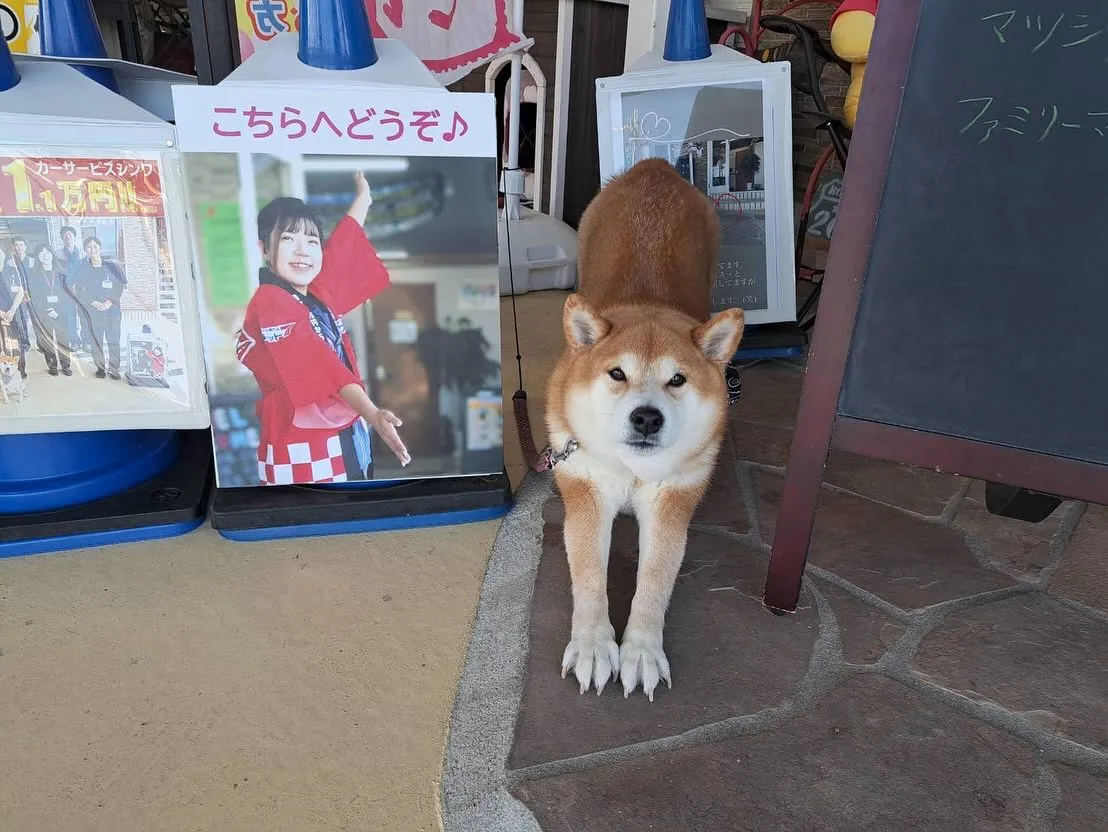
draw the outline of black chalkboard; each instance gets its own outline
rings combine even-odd
[[[1108,144],[1108,8],[1104,3],[982,2],[975,0],[927,0],[919,4],[919,16],[838,407],[841,416],[1094,463],[1108,464]],[[883,69],[870,63],[865,83]]]

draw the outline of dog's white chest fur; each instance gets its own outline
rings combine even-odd
[[[628,459],[601,457],[582,447],[558,464],[564,473],[589,482],[604,496],[606,505],[617,511],[626,511],[632,508],[637,494],[654,492],[663,486],[681,488],[696,487],[707,481],[711,474],[714,454],[705,454],[705,458],[691,461],[677,459],[671,454],[659,454],[654,456]]]

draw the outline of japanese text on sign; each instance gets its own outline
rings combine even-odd
[[[91,217],[164,216],[160,170],[154,160],[10,157],[0,157],[0,216],[54,216]]]
[[[245,16],[249,20],[254,37],[266,42],[279,34],[298,31],[298,0],[245,0]],[[423,7],[426,3],[411,4],[419,8],[405,9],[405,0],[385,0],[380,5],[380,13],[395,30],[403,30],[406,23],[410,25],[413,11],[418,19],[421,13],[429,24],[444,32],[449,32],[454,25],[459,8],[458,0],[444,0],[440,3],[431,4],[429,9]],[[367,10],[371,12],[371,23],[378,23],[375,3],[367,3]],[[374,37],[382,37],[384,33],[379,26],[374,26]],[[493,3],[492,10],[497,10],[497,6]]]
[[[297,31],[296,23],[298,11],[295,7],[291,8],[287,0],[247,0],[246,7],[246,16],[250,23],[253,30],[253,36],[258,40],[267,41],[279,34],[286,32]]]
[[[977,144],[986,144],[1003,138],[1041,143],[1069,132],[1088,130],[1103,138],[1108,134],[1108,105],[1081,108],[1082,112],[1060,106],[1056,103],[1040,100],[1001,102],[995,96],[969,95],[956,101],[964,111],[964,118],[958,134],[974,138]],[[1028,55],[1044,54],[1049,50],[1097,49],[1105,55],[1104,62],[1108,64],[1108,13],[1095,17],[1082,13],[1052,12],[1047,14],[1027,13],[1009,9],[982,15],[979,23],[990,28],[995,38],[994,48],[1013,48],[1025,51]],[[1055,52],[1048,60],[1058,60]]]
[[[401,111],[386,109],[379,113],[373,108],[358,110],[349,107],[345,113],[330,113],[324,110],[303,112],[297,108],[286,106],[277,114],[251,106],[240,112],[235,107],[213,107],[210,119],[212,134],[222,137],[240,137],[248,133],[253,139],[264,139],[279,133],[283,138],[294,141],[302,139],[309,134],[316,135],[322,130],[329,131],[338,139],[345,137],[355,141],[374,141],[395,142],[403,138],[406,130],[413,131],[417,140],[426,143],[451,143],[465,136],[470,128],[463,115],[454,109],[446,118],[438,109]]]
[[[275,150],[327,154],[390,154],[416,156],[450,156],[473,157],[495,155],[494,96],[481,93],[465,93],[352,89],[348,90],[284,90],[240,87],[225,89],[195,86],[173,88],[179,144],[183,152],[271,152]]]
[[[1022,14],[1014,10],[1007,10],[982,16],[981,21],[990,26],[999,44],[1027,47],[1031,55],[1049,47],[1068,49],[1091,44],[1108,52],[1108,37],[1103,37],[1108,30],[1108,15],[1102,15],[1102,19],[1094,20],[1087,14],[1068,13],[1047,14]]]
[[[1076,120],[1061,112],[1058,106],[1053,104],[1032,108],[1021,106],[1001,106],[991,97],[961,99],[958,103],[967,107],[967,115],[972,116],[960,130],[961,135],[973,132],[978,138],[978,143],[983,144],[991,140],[998,131],[1026,137],[1036,142],[1043,142],[1058,130],[1076,130],[1086,126],[1103,138],[1108,130],[1108,110],[1076,114],[1080,120]]]

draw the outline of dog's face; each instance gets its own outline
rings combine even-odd
[[[744,315],[740,309],[725,310],[697,327],[679,312],[661,308],[647,310],[629,307],[613,311],[607,318],[597,315],[579,295],[568,298],[563,319],[567,341],[571,347],[567,379],[566,417],[572,434],[593,453],[622,461],[635,473],[673,468],[719,436],[726,406],[726,386],[722,371],[737,349],[744,327]]]
[[[0,384],[6,387],[10,387],[14,385],[16,379],[19,378],[17,365],[7,361],[0,361]]]

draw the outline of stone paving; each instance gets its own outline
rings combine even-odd
[[[1108,831],[1108,508],[1066,502],[1039,525],[996,517],[985,511],[983,483],[834,453],[829,463],[801,604],[795,616],[774,617],[760,600],[803,371],[797,364],[765,361],[744,371],[744,398],[734,410],[728,444],[712,489],[696,519],[667,620],[666,647],[675,686],[625,700],[619,684],[585,696],[558,672],[570,621],[569,575],[561,535],[562,509],[547,480],[526,482],[519,516],[510,518],[494,552],[452,726],[443,791],[444,824],[448,830],[773,830],[777,832],[888,830],[1038,830]],[[637,541],[634,520],[621,518],[613,533],[609,594],[617,634],[625,623],[634,587]]]

